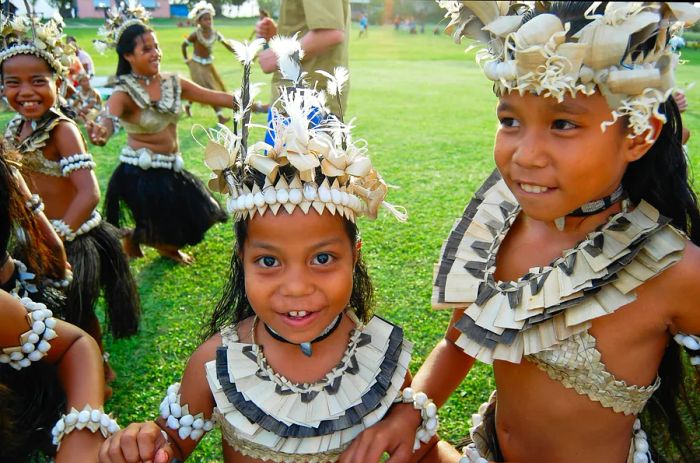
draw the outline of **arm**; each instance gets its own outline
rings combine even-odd
[[[177,430],[170,429],[162,418],[158,418],[155,422],[133,423],[104,442],[100,451],[100,462],[104,463],[121,462],[128,456],[134,456],[127,461],[136,461],[137,457],[144,461],[153,461],[157,463],[168,463],[173,457],[183,461],[192,453],[199,441],[189,438],[181,439]],[[217,335],[208,340],[197,349],[189,360],[183,376],[180,391],[180,405],[188,404],[190,415],[203,413],[205,419],[211,419],[215,404],[205,375],[205,364],[215,358],[217,347],[221,345],[221,337]]]
[[[378,462],[385,451],[391,455],[390,463],[416,461],[428,448],[424,445],[413,455],[413,447],[416,430],[421,422],[420,412],[414,409],[412,404],[395,404],[388,415],[380,422],[359,435],[341,457],[341,463],[371,463]],[[450,395],[459,385],[473,365],[475,359],[466,355],[454,342],[460,333],[454,328],[454,324],[463,314],[463,309],[455,309],[445,337],[438,344],[428,356],[411,383],[413,391],[422,391],[440,407],[446,402]]]
[[[315,29],[308,32],[300,39],[301,47],[304,51],[304,59],[320,55],[325,53],[331,48],[341,43],[345,40],[345,35],[344,31],[336,29]],[[277,58],[273,50],[270,49],[261,51],[258,57],[261,68],[265,73],[270,73],[277,69]]]
[[[191,43],[193,43],[195,39],[196,41],[195,34],[191,34],[182,42],[181,49],[182,55],[185,62],[188,62],[189,60],[187,52],[187,49]]]
[[[224,92],[212,90],[204,88],[189,80],[180,77],[180,79],[182,90],[182,98],[191,101],[209,105],[230,108],[234,108],[234,104],[233,95]]]
[[[66,395],[66,412],[72,408],[80,410],[89,405],[94,408],[103,407],[104,384],[101,355],[94,339],[78,328],[59,320],[54,329],[58,336],[50,341],[51,348],[41,360],[57,365],[58,378]],[[0,291],[0,305],[2,309],[2,322],[0,326],[0,347],[9,347],[17,345],[20,335],[29,329],[25,309],[18,300],[4,292]],[[95,460],[100,445],[103,439],[101,434],[83,430],[69,433],[63,440],[56,458],[56,463],[63,463],[86,460],[86,455],[93,455]]]
[[[667,294],[677,294],[676,300],[668,306],[670,310],[669,319],[670,317],[669,329],[674,334],[680,331],[687,334],[700,335],[700,312],[697,305],[700,298],[700,288],[697,283],[697,279],[700,274],[700,248],[689,242],[686,247],[681,261],[662,274],[668,278],[663,279],[669,286]]]
[[[72,171],[68,177],[76,192],[62,219],[74,232],[84,223],[88,220],[99,202],[99,188],[92,168],[81,168]],[[52,137],[56,142],[56,148],[63,159],[72,155],[87,152],[79,130],[74,124],[62,121],[54,130]]]

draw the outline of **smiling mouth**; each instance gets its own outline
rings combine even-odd
[[[27,109],[32,109],[39,106],[39,103],[35,101],[28,101],[26,102],[20,102],[19,105],[24,108]]]
[[[528,193],[533,193],[538,194],[545,193],[550,190],[550,188],[543,186],[533,184],[519,183],[519,187],[524,191]]]

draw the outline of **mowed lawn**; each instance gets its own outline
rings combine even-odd
[[[472,53],[464,54],[465,44],[455,45],[448,35],[433,35],[429,26],[425,35],[411,35],[386,28],[370,27],[369,36],[358,40],[356,28],[351,34],[350,55],[351,92],[347,120],[356,116],[354,136],[367,139],[373,161],[388,183],[398,187],[390,192],[389,202],[407,207],[410,221],[401,225],[386,214],[373,222],[360,220],[364,254],[377,290],[376,313],[404,327],[407,337],[415,343],[412,371],[416,371],[433,346],[441,339],[450,314],[430,308],[431,276],[442,242],[474,191],[493,169],[492,143],[496,127],[495,102],[490,86],[474,62]],[[179,380],[187,359],[200,342],[200,330],[207,323],[225,282],[233,240],[231,222],[214,227],[201,244],[188,250],[197,260],[191,267],[178,266],[159,257],[153,250],[146,250],[146,257],[133,263],[144,309],[140,334],[128,339],[114,340],[107,337],[106,346],[118,376],[114,386],[114,395],[107,405],[122,425],[155,417],[167,386]],[[495,387],[490,367],[478,364],[441,411],[443,437],[454,442],[467,434],[471,415]],[[183,119],[179,126],[181,148],[187,168],[204,178],[209,175],[202,161],[203,152],[190,135],[191,124],[215,125],[213,110],[196,105],[194,119]],[[180,45],[189,28],[177,28],[172,21],[155,22],[164,57],[162,71],[188,74],[181,57]],[[116,53],[100,56],[89,45],[100,22],[69,23],[68,29],[94,57],[98,75],[112,74],[116,68]],[[97,175],[103,192],[127,137],[121,132],[105,148],[91,147],[98,164]],[[697,137],[690,139],[690,154],[700,150],[700,89],[690,89],[687,94],[690,108],[683,120]],[[216,45],[217,66],[230,90],[240,85],[241,69],[224,47]],[[219,431],[205,438],[190,461],[205,462],[222,460]],[[240,40],[250,38],[253,21],[217,21],[217,27],[225,36]],[[678,83],[685,88],[699,75],[700,51],[683,54],[689,62],[680,69]],[[269,77],[256,70],[253,80],[267,83],[262,95],[266,99],[269,89]],[[695,154],[691,160],[697,171],[699,159]],[[262,135],[257,129],[252,135],[253,141]],[[10,116],[0,113],[2,123]]]

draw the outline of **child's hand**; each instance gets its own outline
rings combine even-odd
[[[151,463],[169,463],[175,457],[175,451],[168,441],[167,436],[155,422],[150,421],[142,423],[132,423],[126,428],[118,432],[109,438],[103,443],[99,453],[99,462],[104,463],[136,463],[140,462]]]
[[[271,18],[267,17],[260,20],[256,23],[255,30],[256,36],[262,38],[266,40],[270,40],[273,36],[277,34],[277,25]]]
[[[386,451],[391,456],[386,463],[401,463],[408,462],[413,455],[413,448],[416,432],[421,422],[421,415],[409,404],[397,404],[392,407],[390,414],[378,423],[362,432],[341,455],[340,463],[377,463]]]

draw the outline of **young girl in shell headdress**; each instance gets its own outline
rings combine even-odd
[[[227,205],[235,217],[236,240],[230,280],[211,321],[206,340],[190,358],[181,383],[171,386],[160,408],[161,416],[156,423],[135,423],[103,445],[100,455],[103,462],[146,460],[161,462],[186,458],[215,421],[220,424],[224,438],[224,459],[228,462],[333,462],[359,432],[380,420],[396,400],[408,401],[421,412],[424,421],[411,432],[416,446],[429,442],[425,447],[437,455],[435,405],[424,395],[401,389],[407,378],[411,347],[400,328],[371,314],[372,286],[361,257],[356,217],[375,217],[383,204],[400,219],[406,218],[384,200],[388,188],[367,158],[364,143],[352,140],[349,127],[326,113],[323,95],[300,85],[301,65],[280,50],[283,71],[293,85],[272,108],[273,144],[257,143],[248,149],[244,130],[240,136],[224,128],[209,131],[205,162],[215,172],[209,187],[231,195]],[[262,42],[256,40],[249,49],[242,47],[238,54],[245,65],[244,79],[248,78],[251,61]],[[299,42],[272,41],[272,49],[299,52]],[[245,84],[242,92],[243,128],[250,111],[250,96]]]
[[[500,122],[493,150],[497,168],[475,195],[444,244],[434,283],[434,307],[455,310],[446,334],[415,377],[411,386],[443,404],[477,359],[493,365],[497,390],[473,418],[472,443],[466,447],[461,462],[511,461],[526,462],[608,463],[666,461],[699,462],[683,420],[692,425],[698,414],[688,403],[683,379],[700,361],[700,286],[700,216],[681,145],[681,120],[671,94],[678,57],[667,44],[671,36],[700,17],[699,9],[687,3],[617,2],[537,2],[532,10],[518,2],[443,2],[459,40],[464,34],[489,46],[477,55],[498,96],[497,116]],[[346,454],[348,462],[376,462],[384,449],[400,455],[411,443],[406,434],[420,419],[409,407],[399,407],[384,421],[358,438]],[[691,356],[685,363],[678,357],[683,349]]]
[[[50,261],[49,256],[52,251],[41,236],[41,229],[35,223],[41,212],[32,200],[26,201],[22,179],[6,161],[4,143],[0,148],[0,254],[5,257],[0,274],[0,461],[18,463],[35,460],[41,453],[54,456],[57,463],[81,461],[96,461],[99,446],[104,437],[118,428],[115,422],[101,411],[104,400],[104,376],[99,349],[94,340],[79,328],[54,318],[55,298],[46,298],[46,289],[40,286],[46,268],[41,262]],[[11,258],[7,252],[11,236],[21,228],[26,245],[31,246],[33,267],[40,270],[35,275],[28,273],[22,263]],[[43,296],[44,303],[37,300],[35,296]],[[56,444],[60,442],[61,446],[57,453]],[[70,417],[60,415],[65,411]]]
[[[117,83],[105,107],[105,113],[88,127],[92,142],[102,146],[121,125],[127,133],[127,144],[121,149],[120,162],[109,181],[105,203],[106,219],[117,227],[123,223],[122,205],[126,206],[135,223],[134,229],[128,231],[125,240],[125,249],[132,258],[142,257],[141,244],[152,246],[163,256],[184,264],[192,263],[192,258],[181,250],[185,246],[199,243],[208,229],[216,223],[226,221],[226,214],[199,179],[185,169],[178,142],[177,125],[181,115],[181,99],[232,108],[233,96],[223,92],[206,89],[174,74],[160,73],[161,51],[155,31],[148,26],[149,16],[142,6],[131,5],[120,10],[112,10],[102,31],[105,42],[94,42],[104,47],[113,46],[118,54]]]
[[[215,10],[212,4],[202,0],[195,4],[188,16],[195,22],[197,28],[182,42],[182,56],[189,68],[192,80],[202,87],[214,90],[226,91],[225,85],[213,63],[214,59],[212,52],[215,43],[219,42],[230,51],[235,52],[231,46],[220,33],[213,28]],[[219,122],[224,124],[231,119],[225,117],[220,107],[214,107]],[[185,109],[186,113],[191,116],[191,102],[185,102]],[[189,46],[193,46],[193,55],[189,58],[186,51]]]
[[[113,335],[119,337],[134,334],[138,327],[140,305],[135,283],[120,243],[117,229],[103,221],[96,209],[99,199],[99,188],[93,170],[95,164],[77,125],[58,105],[58,87],[65,76],[67,60],[73,55],[65,50],[66,45],[62,41],[62,23],[60,19],[52,19],[43,23],[25,16],[12,18],[2,17],[3,44],[0,53],[0,62],[4,95],[17,114],[8,124],[5,137],[20,156],[21,171],[31,189],[45,205],[45,212],[59,236],[63,239],[68,259],[73,271],[73,281],[66,287],[67,300],[64,315],[66,320],[85,329],[101,344],[101,330],[94,308],[102,288],[107,308],[106,313]],[[107,367],[108,376],[113,378],[113,372]]]

